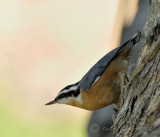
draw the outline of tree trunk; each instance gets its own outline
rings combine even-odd
[[[113,132],[116,137],[155,137],[153,136],[160,137],[160,0],[149,0],[148,18],[146,23],[144,27],[144,35],[142,39],[142,43],[143,47],[140,54],[137,65],[133,74],[128,81],[124,79],[122,85],[121,93],[118,103],[117,101],[118,109],[118,113],[113,125]]]

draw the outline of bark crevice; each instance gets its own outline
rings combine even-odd
[[[146,24],[144,28],[145,34],[142,39],[144,40],[142,49],[139,58],[137,65],[133,74],[128,82],[124,80],[122,90],[119,100],[117,103],[119,110],[116,118],[113,125],[113,129],[115,137],[126,137],[155,136],[160,136],[160,0],[149,0],[149,11],[148,18]]]

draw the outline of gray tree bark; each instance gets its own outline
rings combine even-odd
[[[114,121],[113,128],[114,135],[117,137],[160,137],[160,0],[149,0],[148,18],[146,23],[144,27],[144,35],[142,39],[142,43],[143,47],[140,54],[137,65],[133,74],[129,79],[129,81],[123,79],[122,88],[121,94],[118,103],[117,101],[118,108],[118,112],[117,116]]]

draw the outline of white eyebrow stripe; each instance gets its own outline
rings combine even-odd
[[[59,92],[58,96],[59,95],[60,95],[64,93],[67,93],[68,91],[75,90],[79,88],[79,84],[77,85],[75,85],[71,87],[68,89],[64,89],[63,91]]]
[[[100,76],[98,76],[95,80],[91,86],[91,87],[99,80]]]
[[[66,90],[66,89],[62,91],[57,94],[59,95],[63,93],[66,93],[70,90]]]

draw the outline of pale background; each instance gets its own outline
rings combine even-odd
[[[119,41],[113,41],[115,20],[117,14],[118,0],[36,0],[0,0],[0,91],[0,137],[62,137],[66,136],[71,137],[83,137],[87,135],[86,127],[91,112],[69,106],[61,105],[45,106],[44,104],[52,100],[61,89],[67,85],[75,83],[81,79],[84,74],[88,71],[90,67],[109,51],[118,45]]]

